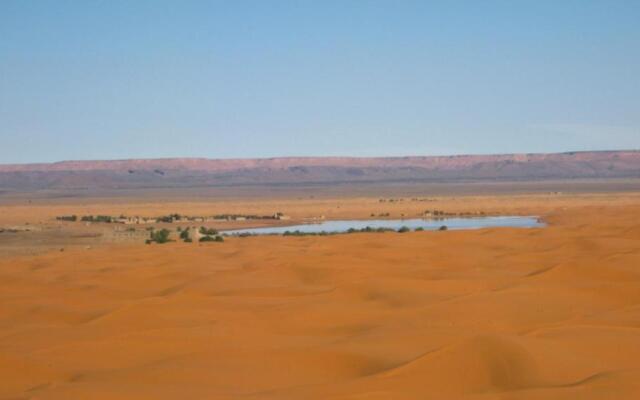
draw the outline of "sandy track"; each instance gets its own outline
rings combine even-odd
[[[249,398],[414,399],[435,398],[462,399],[640,399],[640,206],[632,200],[610,202],[596,200],[541,207],[553,226],[536,230],[498,229],[480,231],[360,234],[325,237],[254,237],[204,245],[175,243],[159,246],[123,246],[49,253],[41,256],[5,258],[0,265],[0,398],[67,399]],[[524,212],[538,208],[542,202],[516,206]]]

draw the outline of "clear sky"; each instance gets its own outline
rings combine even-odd
[[[0,0],[0,163],[67,160],[197,156],[214,158],[325,155],[419,155],[473,153],[532,152],[640,148],[640,1],[537,0],[527,1],[326,1],[128,1]]]

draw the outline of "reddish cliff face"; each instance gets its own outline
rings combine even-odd
[[[604,151],[600,152],[585,152],[538,154],[470,155],[438,156],[382,157],[296,157],[236,159],[177,158],[81,161],[65,161],[53,163],[25,164],[10,164],[0,165],[0,172],[37,171],[45,172],[56,171],[118,171],[160,169],[170,170],[223,171],[260,168],[275,169],[298,167],[357,167],[378,168],[411,167],[452,170],[477,166],[494,164],[498,167],[505,164],[547,163],[555,163],[557,167],[570,166],[580,163],[588,164],[611,163],[623,167],[627,165],[639,166],[640,162],[640,151]]]
[[[260,159],[211,159],[197,158],[141,159],[105,161],[67,161],[45,164],[0,165],[0,188],[30,189],[79,187],[84,188],[103,187],[108,188],[153,186],[158,187],[179,187],[204,185],[287,184],[348,182],[439,181],[472,180],[529,180],[552,179],[640,177],[640,151],[602,151],[547,154],[465,155],[454,156],[357,158],[353,157],[291,157]]]

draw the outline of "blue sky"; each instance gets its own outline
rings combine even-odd
[[[1,0],[0,5],[0,163],[51,161],[71,159],[109,159],[188,156],[220,158],[325,155],[369,156],[562,151],[640,148],[640,1],[275,1],[43,1]]]

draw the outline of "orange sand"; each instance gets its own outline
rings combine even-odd
[[[131,245],[69,250],[28,257],[6,257],[0,261],[0,399],[438,399],[640,399],[640,203],[637,197],[586,197],[556,200],[516,198],[468,200],[460,208],[544,214],[552,226],[536,230],[496,229],[478,231],[360,234],[325,237],[254,237],[207,244]],[[353,208],[351,215],[375,209],[375,199],[360,209],[348,200],[344,206]],[[282,206],[284,211],[304,217],[302,209]],[[307,205],[308,214],[324,211]]]

